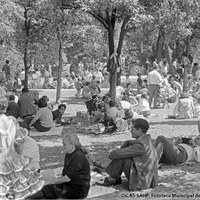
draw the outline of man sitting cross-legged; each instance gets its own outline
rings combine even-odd
[[[182,138],[178,139],[176,143],[171,142],[171,141],[163,136],[158,136],[154,145],[156,149],[159,161],[159,163],[170,164],[181,164],[185,162],[199,162],[200,160],[200,136],[198,136],[194,139],[190,138]]]
[[[109,176],[105,178],[103,183],[96,183],[98,184],[106,186],[119,184],[122,182],[121,177],[122,172],[125,172],[126,177],[129,181],[129,190],[135,191],[140,190],[156,187],[158,182],[157,165],[158,160],[157,159],[157,154],[153,144],[149,135],[146,134],[149,128],[149,123],[144,119],[137,118],[132,122],[131,135],[136,140],[131,140],[125,141],[120,148],[116,148],[111,151],[108,156],[111,160],[111,161],[105,170]]]

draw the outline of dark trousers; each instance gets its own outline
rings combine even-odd
[[[50,127],[43,127],[38,119],[33,125],[36,130],[40,132],[45,132],[50,130],[52,128]]]
[[[178,145],[176,145],[172,142],[163,136],[158,136],[155,143],[155,148],[157,152],[159,163],[172,164],[181,164],[185,162],[187,158],[187,153],[184,148]]]
[[[56,184],[52,184],[44,186],[40,191],[33,195],[28,197],[27,199],[82,199],[87,197],[89,190],[90,187],[88,182],[88,185],[75,185],[69,182],[68,183]]]
[[[129,180],[130,176],[130,173],[131,165],[133,161],[131,158],[125,158],[123,159],[113,159],[106,168],[105,170],[109,175],[110,176],[113,178],[117,178],[121,176],[121,175],[123,171],[125,175],[128,180]]]

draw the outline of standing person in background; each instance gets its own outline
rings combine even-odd
[[[9,60],[6,60],[6,64],[3,66],[2,70],[5,74],[6,78],[6,81],[10,81],[11,79],[11,71],[9,63]]]
[[[23,68],[19,75],[19,78],[20,76],[22,86],[26,85],[25,84],[25,72]]]
[[[130,84],[131,84],[131,80],[130,79],[129,74],[126,74],[125,82],[126,86]]]
[[[196,75],[196,73],[198,69],[198,63],[194,63],[193,65],[192,72],[193,77],[197,76]]]
[[[80,98],[81,94],[81,90],[83,87],[83,83],[82,85],[81,79],[82,78],[78,77],[77,82],[75,84],[76,90],[77,88],[77,93],[74,95],[78,98]]]
[[[139,94],[140,93],[140,89],[142,89],[142,85],[143,83],[141,73],[137,73],[138,78],[137,79],[137,93]]]
[[[101,72],[100,70],[99,72],[99,68],[97,68],[94,73],[93,75],[96,77],[96,81],[99,81],[101,84],[104,80],[104,78]]]
[[[149,106],[151,107],[152,101],[154,98],[154,108],[158,108],[157,104],[158,102],[158,95],[157,97],[158,92],[160,89],[162,82],[162,78],[159,72],[157,71],[158,67],[158,66],[155,65],[153,69],[153,71],[152,71],[148,74],[147,81],[149,86],[148,90],[149,90],[150,97],[149,98]]]
[[[45,68],[44,71],[44,80],[43,89],[48,89],[49,83],[50,79],[49,81],[50,75],[50,74],[47,68]]]

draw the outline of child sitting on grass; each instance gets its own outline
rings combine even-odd
[[[16,118],[16,120],[19,116],[19,106],[15,101],[15,96],[14,95],[10,95],[9,97],[9,101],[6,113],[7,116],[12,116]]]
[[[90,187],[90,166],[88,161],[84,154],[80,148],[79,143],[76,137],[75,138],[73,134],[67,134],[62,137],[62,141],[64,149],[65,154],[66,152],[64,163],[64,167],[62,172],[62,176],[55,179],[55,183],[44,186],[39,192],[29,197],[29,199],[82,199],[87,197]]]

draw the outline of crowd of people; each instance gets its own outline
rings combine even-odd
[[[123,171],[129,183],[128,186],[129,190],[134,191],[142,190],[150,188],[155,188],[158,184],[158,172],[160,164],[181,164],[187,162],[199,162],[200,154],[200,137],[192,138],[180,138],[174,143],[162,135],[157,137],[154,144],[148,132],[150,125],[146,118],[152,116],[151,111],[152,108],[168,108],[170,102],[176,102],[176,104],[173,115],[168,117],[178,119],[198,117],[200,112],[200,94],[199,73],[200,69],[195,63],[196,71],[188,82],[189,92],[183,92],[183,86],[180,77],[172,77],[168,75],[168,69],[166,64],[163,60],[163,66],[162,71],[155,62],[152,69],[144,79],[139,72],[137,79],[137,90],[133,89],[130,77],[126,74],[125,86],[118,85],[116,88],[116,100],[113,101],[109,93],[102,95],[100,85],[104,78],[99,70],[90,75],[90,72],[86,72],[84,79],[80,77],[75,77],[74,87],[77,89],[76,98],[83,96],[89,115],[93,122],[104,125],[107,132],[122,131],[129,130],[133,139],[125,141],[122,145],[111,150],[108,155],[110,161],[107,166],[102,166],[94,157],[89,150],[82,146],[77,135],[71,132],[63,133],[62,140],[65,156],[62,175],[54,179],[53,183],[44,186],[44,181],[40,172],[40,156],[39,147],[36,141],[30,137],[29,133],[33,126],[39,132],[46,132],[50,130],[55,126],[69,125],[69,121],[63,121],[62,117],[67,108],[65,104],[60,104],[57,109],[54,109],[54,104],[45,96],[34,98],[28,88],[23,88],[20,95],[17,90],[13,89],[9,94],[4,90],[3,85],[0,85],[0,177],[0,196],[4,199],[63,199],[67,198],[72,199],[81,199],[86,198],[90,189],[90,179],[91,163],[107,173],[107,177],[101,182],[96,183],[105,186],[116,185],[122,183],[121,175]],[[198,127],[200,131],[200,121]],[[48,79],[45,84],[48,84]]]

